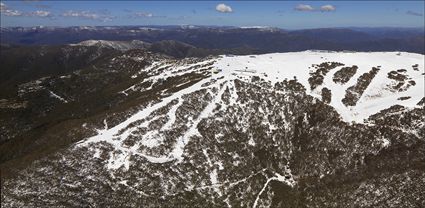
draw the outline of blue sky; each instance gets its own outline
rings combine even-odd
[[[81,26],[108,25],[206,25],[231,26],[270,26],[291,29],[333,27],[424,27],[424,1],[40,1],[1,1],[1,26]]]

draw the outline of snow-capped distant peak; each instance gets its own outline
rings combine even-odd
[[[272,27],[266,26],[242,26],[239,28],[244,29],[259,29],[270,28]]]
[[[268,26],[242,26],[238,28],[243,29],[255,29],[261,31],[267,31],[272,32],[281,30],[278,28]]]
[[[138,48],[144,48],[150,44],[139,40],[125,41],[119,41],[99,40],[87,40],[76,44],[69,44],[72,46],[95,46],[100,47],[111,48],[124,51],[127,50]]]

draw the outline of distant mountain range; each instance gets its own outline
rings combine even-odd
[[[227,53],[242,54],[303,51],[313,49],[341,51],[345,50],[360,51],[404,51],[425,54],[424,28],[362,28],[358,27],[346,28],[329,28],[294,30],[287,30],[271,27],[227,27],[205,26],[190,26],[123,26],[69,27],[35,27],[27,28],[21,27],[1,28],[1,43],[16,45],[52,45],[75,44],[89,40],[135,41],[142,41],[146,43],[152,43],[154,48],[159,46],[161,52],[171,50],[177,43],[185,48],[196,48],[214,51],[203,52],[205,50],[195,51],[201,53],[183,53],[178,56],[197,56],[206,54]],[[174,41],[171,45],[161,41]]]

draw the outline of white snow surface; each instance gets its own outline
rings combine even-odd
[[[252,56],[223,56],[216,62],[215,67],[222,69],[224,74],[230,74],[234,72],[241,74],[258,76],[273,83],[296,77],[298,81],[306,87],[307,93],[317,98],[321,98],[321,90],[324,86],[331,90],[332,96],[330,105],[334,107],[341,116],[344,121],[362,123],[371,115],[397,104],[407,107],[414,107],[424,96],[424,55],[404,52],[390,52],[335,52],[313,51],[303,51],[305,52],[281,53],[277,53]],[[357,82],[357,78],[377,66],[381,66],[380,70],[361,97],[356,106],[346,106],[340,101],[345,97],[346,89],[353,85]],[[339,62],[345,64],[330,71],[326,76],[322,85],[311,92],[308,81],[310,70],[314,70],[311,64],[319,64],[325,62]],[[387,76],[388,72],[393,71],[398,69],[406,69],[410,78],[416,82],[416,85],[403,92],[391,92],[385,87],[392,82]],[[349,81],[343,85],[334,83],[332,79],[335,72],[344,67],[354,65],[358,66],[357,72]],[[407,100],[396,100],[400,97],[404,97],[409,95],[411,98]],[[412,70],[412,66],[418,64],[419,71]],[[239,72],[247,69],[254,72],[245,73]]]
[[[68,101],[55,93],[54,92],[49,90],[50,96],[56,98],[65,103],[69,102]]]
[[[126,50],[132,49],[135,48],[141,48],[149,44],[147,43],[139,40],[125,41],[120,41],[100,40],[85,40],[87,41],[83,41],[76,44],[70,44],[70,46],[90,46],[107,47],[125,51]]]
[[[151,163],[164,163],[173,161],[180,162],[183,158],[185,147],[191,137],[199,134],[197,124],[203,119],[212,115],[215,104],[221,102],[221,96],[226,88],[234,88],[234,80],[239,79],[246,81],[255,75],[273,83],[295,78],[306,87],[307,93],[321,100],[320,88],[327,87],[332,91],[332,98],[330,103],[346,122],[356,122],[361,123],[371,115],[397,104],[409,107],[415,107],[424,96],[424,55],[403,52],[399,55],[395,52],[359,52],[345,53],[314,51],[304,51],[306,52],[278,53],[250,56],[223,56],[216,58],[213,67],[221,71],[190,86],[163,98],[161,102],[152,104],[130,116],[116,126],[108,128],[105,122],[105,129],[98,130],[98,134],[81,142],[76,146],[102,142],[106,142],[112,145],[115,149],[110,155],[107,168],[116,169],[123,167],[127,170],[131,165],[130,160],[133,155],[141,156]],[[135,145],[127,148],[122,142],[138,127],[147,126],[150,120],[146,120],[134,127],[129,127],[133,122],[143,120],[156,110],[176,100],[178,101],[167,114],[169,120],[161,131],[172,128],[174,122],[176,109],[180,106],[184,96],[202,89],[210,89],[215,86],[219,91],[212,93],[213,98],[209,104],[203,109],[197,118],[187,125],[188,130],[180,137],[176,139],[174,146],[168,155],[155,156],[147,155],[139,150],[140,145],[153,147],[161,143],[163,139],[160,132],[149,132],[141,137]],[[334,83],[332,79],[334,73],[345,66],[334,68],[326,76],[323,84],[311,92],[308,81],[310,70],[314,70],[311,64],[318,64],[328,62],[340,62],[348,66],[356,65],[359,67],[356,74],[344,85]],[[356,83],[359,76],[377,66],[382,66],[380,70],[361,97],[356,106],[348,107],[340,102],[345,95],[345,90]],[[387,73],[399,69],[406,69],[409,77],[417,83],[403,92],[392,92],[387,89],[386,85],[392,81],[387,78]],[[232,91],[230,103],[235,104],[238,95]],[[215,172],[211,174],[211,183],[216,183]],[[412,69],[414,64],[419,64],[419,72]],[[409,96],[412,98],[405,100],[397,100],[402,96]],[[277,175],[271,180],[279,180],[283,178]],[[153,78],[158,79],[161,74],[155,74]],[[164,76],[169,76],[173,73],[166,72]],[[190,64],[182,68],[189,69]],[[211,85],[204,85],[213,82]]]

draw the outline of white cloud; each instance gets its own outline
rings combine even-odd
[[[63,13],[62,16],[65,17],[75,17],[85,19],[102,21],[104,22],[111,21],[116,17],[108,14],[101,14],[93,12],[87,11],[76,11],[70,10],[68,11]]]
[[[6,4],[5,4],[1,2],[0,3],[0,12],[2,15],[11,16],[23,16],[23,12],[17,10],[9,9]]]
[[[216,11],[223,13],[229,13],[233,12],[232,8],[229,6],[225,4],[221,3],[222,4],[218,4],[216,7]]]
[[[50,11],[49,11],[37,10],[39,11],[35,11],[28,14],[28,16],[32,16],[43,17],[50,17],[52,16]]]
[[[166,16],[153,15],[155,14],[148,12],[141,11],[137,12],[128,11],[133,13],[127,16],[130,18],[165,18]]]
[[[320,10],[324,12],[335,11],[336,10],[335,6],[331,5],[323,5],[325,6],[321,6],[320,9]]]
[[[294,9],[298,11],[314,11],[315,9],[310,5],[302,4],[298,4],[300,5],[297,5]]]
[[[335,11],[336,10],[335,6],[331,5],[324,5],[317,9],[310,5],[303,4],[299,4],[294,8],[296,11],[311,12],[320,11],[324,12],[328,12]]]
[[[63,13],[62,16],[67,17],[82,17],[91,19],[95,19],[99,16],[93,13],[91,13],[87,11],[74,11],[70,10],[68,11]]]
[[[152,13],[144,12],[136,12],[132,15],[135,17],[149,17],[147,18],[153,17],[153,14]]]
[[[7,16],[23,16],[23,13],[21,11],[15,10],[5,9],[7,10],[2,11],[2,15],[3,14]]]
[[[52,18],[53,16],[50,11],[39,10],[32,12],[24,12],[17,10],[10,9],[7,5],[1,2],[0,5],[0,10],[2,15],[9,16],[22,17],[26,16],[35,17],[47,17]]]

